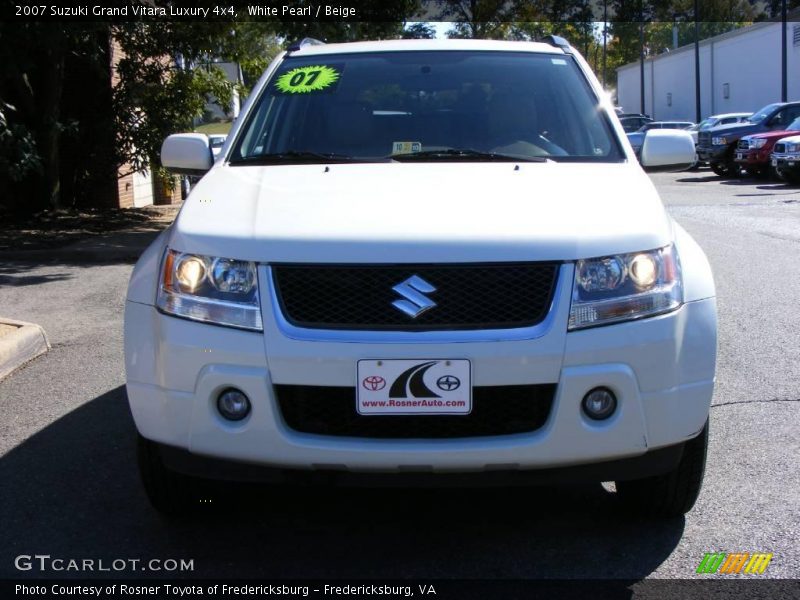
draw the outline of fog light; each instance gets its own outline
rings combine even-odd
[[[602,420],[606,419],[612,415],[616,409],[617,405],[615,394],[606,388],[594,388],[585,395],[582,401],[582,407],[586,415],[593,420]]]
[[[221,415],[226,419],[232,421],[239,421],[245,418],[250,412],[251,408],[251,404],[247,396],[239,390],[233,388],[229,388],[221,393],[217,400],[217,408]]]

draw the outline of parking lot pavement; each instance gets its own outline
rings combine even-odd
[[[800,417],[800,327],[796,308],[800,287],[796,264],[800,249],[800,189],[759,180],[722,180],[704,171],[652,176],[672,214],[704,246],[714,269],[719,295],[720,345],[717,389],[711,414],[711,439],[706,484],[696,507],[687,517],[664,522],[647,522],[618,511],[612,494],[597,486],[486,490],[372,490],[278,489],[248,486],[214,488],[214,503],[176,522],[166,522],[150,509],[138,482],[134,460],[134,428],[125,399],[121,325],[125,288],[131,265],[123,263],[0,263],[0,304],[8,317],[40,323],[47,330],[54,349],[0,383],[0,519],[4,529],[0,576],[41,576],[39,572],[16,572],[12,560],[19,554],[45,554],[66,558],[194,558],[194,577],[600,577],[692,577],[705,551],[763,551],[775,554],[766,575],[787,578],[800,574],[800,474],[795,464],[800,448],[796,425]]]

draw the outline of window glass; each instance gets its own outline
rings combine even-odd
[[[513,52],[414,51],[313,56],[286,59],[265,88],[232,149],[231,163],[250,164],[272,160],[325,161],[325,157],[346,160],[379,160],[402,159],[417,153],[420,159],[438,160],[437,151],[465,150],[524,159],[542,158],[577,161],[622,161],[622,152],[597,99],[575,62],[570,56]]]

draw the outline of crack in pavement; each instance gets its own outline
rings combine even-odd
[[[784,398],[772,398],[774,399],[756,400],[749,400],[737,401],[725,402],[711,405],[711,408],[714,408],[724,406],[744,404],[763,403],[788,402],[800,402],[800,398],[796,399]]]

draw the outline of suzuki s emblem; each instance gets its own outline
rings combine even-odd
[[[412,318],[416,318],[423,313],[437,305],[425,295],[436,291],[435,287],[417,275],[414,275],[391,289],[396,292],[405,299],[400,300],[396,300],[391,304],[396,308]]]

